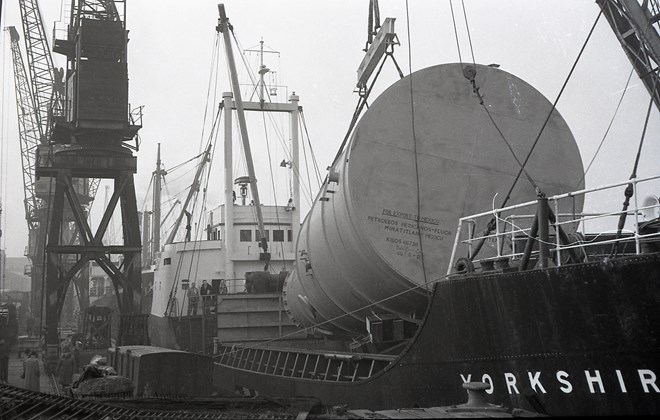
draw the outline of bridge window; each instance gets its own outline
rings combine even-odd
[[[252,231],[250,230],[240,230],[240,242],[251,242],[252,240]]]
[[[163,265],[171,265],[171,257],[168,257],[163,259]]]
[[[284,231],[282,230],[273,230],[273,241],[276,242],[284,242]]]
[[[287,240],[288,242],[292,242],[293,239],[292,234],[292,230],[287,230]]]

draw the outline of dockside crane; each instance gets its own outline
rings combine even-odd
[[[48,220],[46,255],[46,325],[45,338],[47,367],[55,364],[59,355],[59,342],[57,324],[64,302],[66,291],[72,279],[90,260],[94,260],[112,280],[121,317],[117,344],[148,344],[146,316],[141,314],[141,253],[140,232],[133,174],[137,171],[137,160],[132,151],[138,148],[137,132],[141,127],[141,116],[129,111],[128,98],[127,50],[128,32],[125,27],[126,2],[118,0],[73,0],[65,39],[55,39],[53,51],[67,56],[65,99],[62,112],[55,115],[51,138],[48,144],[38,146],[35,169],[37,177],[50,177],[55,179]],[[97,228],[93,232],[86,216],[85,206],[76,192],[76,183],[82,179],[108,179],[114,182],[114,190]],[[114,211],[119,205],[121,212],[123,232],[123,244],[104,244],[103,240]],[[80,236],[80,244],[67,243],[62,236],[69,210]],[[112,255],[119,255],[119,263],[115,263]]]
[[[61,114],[63,107],[64,86],[62,79],[63,72],[55,67],[47,39],[43,20],[37,0],[19,0],[19,5],[25,42],[26,62],[22,58],[19,43],[20,37],[15,27],[9,27],[14,68],[18,121],[25,196],[25,213],[28,226],[28,246],[25,254],[31,261],[31,307],[34,316],[41,320],[43,315],[43,302],[42,293],[44,274],[44,256],[45,226],[52,187],[49,178],[37,178],[35,172],[36,149],[40,145],[45,145],[50,141],[56,115]],[[87,307],[88,278],[83,275],[78,275],[75,280],[79,290],[79,303],[82,308]],[[78,194],[88,197],[85,201],[90,203],[96,193],[86,186],[88,180],[82,180],[77,187]],[[75,227],[67,222],[67,230],[62,234],[72,244],[77,241],[78,233]],[[99,185],[95,179],[88,184],[95,188]]]
[[[136,171],[136,160],[131,151],[138,148],[137,132],[141,126],[141,114],[128,112],[127,35],[123,20],[126,9],[125,0],[73,0],[66,39],[55,39],[53,51],[67,57],[66,78],[63,82],[64,71],[54,68],[37,0],[19,0],[25,38],[27,65],[20,55],[19,36],[15,28],[10,32],[15,60],[17,96],[26,182],[26,214],[31,231],[29,253],[32,263],[33,305],[44,326],[42,333],[46,346],[46,371],[52,371],[59,356],[59,323],[70,282],[77,283],[82,310],[86,307],[88,284],[84,269],[90,260],[96,261],[112,280],[120,309],[122,324],[117,344],[147,344],[146,317],[140,317],[140,239],[133,176]],[[87,215],[101,179],[114,179],[114,191],[95,234],[91,230]],[[124,245],[104,245],[102,241],[113,213],[120,202],[123,226]],[[118,266],[110,258],[114,254],[120,254]],[[117,6],[123,4],[123,14]]]

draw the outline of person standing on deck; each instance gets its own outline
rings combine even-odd
[[[33,391],[40,392],[40,374],[39,361],[37,357],[37,353],[35,351],[31,351],[29,357],[24,361],[23,366],[23,373],[20,378],[25,379],[25,388]]]
[[[211,293],[211,287],[206,280],[203,280],[203,283],[201,287],[200,288],[200,292],[203,297],[202,299],[206,300],[209,298],[205,296],[212,294]]]
[[[202,301],[202,309],[205,311],[208,306],[210,305],[211,301],[212,288],[211,287],[206,280],[203,280],[203,284],[200,288],[200,292]]]
[[[197,289],[195,283],[193,282],[190,287],[188,291],[189,303],[188,311],[188,315],[196,315],[197,313],[197,308],[200,292],[199,294],[199,289]]]

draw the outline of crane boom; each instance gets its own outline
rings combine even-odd
[[[61,82],[61,76],[55,69],[49,47],[41,14],[37,0],[19,0],[27,56],[27,65],[31,76],[29,80],[36,111],[35,115],[40,131],[40,140],[43,144],[49,139],[52,126],[52,110],[59,107],[56,103],[63,93],[54,88],[56,79]]]
[[[38,211],[42,200],[37,197],[35,190],[35,159],[37,147],[40,143],[42,136],[37,118],[36,106],[30,88],[29,80],[19,46],[20,37],[15,27],[11,26],[6,29],[10,36],[16,95],[16,101],[19,127],[19,136],[21,140],[21,157],[23,170],[25,214],[29,230],[33,231],[39,227]]]
[[[651,95],[656,106],[660,109],[660,83],[658,83],[658,67],[660,63],[660,36],[658,32],[658,23],[660,19],[660,6],[658,0],[642,0],[641,5],[638,0],[596,0],[599,5],[638,75]]]

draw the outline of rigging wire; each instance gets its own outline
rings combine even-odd
[[[525,159],[522,166],[517,175],[501,207],[505,207],[516,184],[540,139],[543,132],[556,108],[557,104],[561,97],[589,41],[600,18],[603,12],[601,9],[592,26],[564,82],[548,114]]]
[[[218,52],[220,45],[220,34],[216,32],[212,54],[208,84],[206,101],[202,126],[201,137],[203,140],[208,115],[210,96],[211,98],[211,85],[217,86],[217,80],[219,76],[218,66],[219,56]],[[182,251],[176,251],[180,256],[178,259],[176,268],[165,311],[164,316],[168,317],[172,311],[171,306],[175,306],[177,301],[176,292],[180,277],[184,254],[188,245],[188,241],[184,241],[184,245]],[[208,142],[212,141],[216,126],[223,108],[219,107],[209,135]],[[203,158],[198,164],[184,174],[184,175],[193,170],[196,170],[206,162]],[[194,194],[192,214],[193,214],[199,191],[198,189]],[[179,320],[182,315],[184,304],[180,305]],[[184,303],[187,295],[187,289],[183,297]],[[168,183],[164,184],[169,194]],[[172,226],[169,230],[175,228],[176,221]],[[198,155],[199,156],[205,155],[205,152]],[[173,307],[174,311],[179,308]],[[200,148],[202,144],[200,140]],[[191,188],[195,187],[194,184]]]
[[[184,252],[188,243],[193,241],[193,248],[191,251],[190,265],[188,267],[188,279],[191,279],[192,268],[196,256],[199,264],[200,256],[198,252],[198,243],[197,239],[199,231],[199,226],[203,218],[204,208],[202,208],[199,217],[197,226],[195,230],[195,239],[192,238],[192,226],[186,225],[186,237],[190,231],[191,240],[184,239]],[[217,133],[216,131],[217,123],[220,119],[222,108],[219,108],[217,115],[211,130],[210,136],[208,140],[207,147],[212,143],[214,147],[217,139]],[[205,157],[203,162],[209,161],[209,167],[203,167],[201,177],[207,181],[204,181],[203,197],[205,197],[208,184],[208,180],[210,176],[210,168],[212,160]],[[193,206],[186,219],[188,221],[195,214],[195,210],[198,202],[197,198],[199,194],[199,187],[194,185],[190,188],[196,188],[193,201]],[[178,283],[182,263],[183,257],[180,257],[175,276],[175,280],[173,284],[173,289]],[[179,318],[183,315],[183,304],[181,306]],[[213,155],[215,147],[211,148]],[[187,289],[184,298],[185,300],[187,293]],[[204,200],[202,206],[206,205]],[[200,186],[203,183],[199,182]]]
[[[199,166],[204,164],[204,160],[200,160],[197,164],[189,169],[188,170],[177,177],[171,180],[170,182],[175,182],[183,178],[192,172],[198,170]],[[200,154],[202,155],[198,155],[198,158],[204,155],[204,153]]]
[[[216,149],[215,145],[217,144],[218,130],[215,130],[215,137],[213,141],[214,146],[212,148],[211,155],[209,159],[209,163],[204,185],[202,197],[201,210],[198,217],[198,223],[195,230],[195,236],[193,240],[196,248],[197,244],[201,246],[199,232],[204,224],[206,213],[206,204],[208,188],[211,172],[214,154]],[[195,267],[195,274],[193,278],[196,280],[198,276],[199,265],[201,258],[201,252],[195,252],[195,248],[193,251],[193,257],[197,255],[197,263]],[[203,306],[201,310],[205,310]],[[219,114],[218,119],[219,121]]]
[[[302,109],[300,113],[302,125],[304,129],[305,137],[309,146],[311,158],[312,158],[312,162],[317,180],[317,189],[319,188],[322,181],[321,174],[317,160],[312,147],[311,141],[307,127],[306,122]],[[309,186],[311,190],[311,183]]]
[[[651,112],[655,99],[654,95],[651,95],[647,111],[643,129],[631,175],[630,175],[629,179],[633,179],[637,178],[637,172],[645,137],[647,130]],[[616,236],[617,241],[620,238],[624,227],[628,212],[627,211],[630,199],[634,193],[634,187],[633,183],[629,183],[626,188],[624,194],[625,198],[619,220]],[[656,75],[655,77],[652,91],[655,91],[660,76],[660,72],[656,71]],[[615,242],[612,248],[611,255],[616,255],[619,247],[619,243]]]
[[[285,136],[280,128],[271,112],[266,112],[268,119],[270,120],[275,133],[287,160],[292,161],[291,153],[286,143]],[[244,67],[252,85],[255,86],[259,84],[256,77],[252,71],[249,63],[244,54],[241,52],[240,56]],[[306,186],[301,181],[301,192],[308,200],[310,204],[313,200],[313,195],[311,183]],[[243,47],[234,30],[232,30],[232,35],[239,51],[244,51]],[[267,95],[263,102],[264,111],[268,111],[272,100],[271,96]],[[302,179],[299,169],[292,166],[293,172],[297,179],[302,180]],[[320,180],[320,173],[318,169],[318,164],[314,163],[317,172],[317,176]],[[309,135],[305,124],[305,130],[307,134],[307,138],[309,143]],[[245,166],[245,162],[241,161],[242,165]],[[311,149],[311,142],[310,144],[310,151]],[[300,113],[302,117],[302,111]]]
[[[275,118],[269,111],[266,116],[271,120],[272,126],[288,159],[291,158],[286,144],[285,137],[278,124],[276,124]],[[240,52],[240,56],[244,67],[252,85],[256,86],[260,84],[253,72],[249,63],[243,52]],[[272,98],[268,94],[267,99],[263,99],[262,103],[264,107],[264,111],[268,111],[269,107],[272,102]],[[244,51],[235,33],[232,30],[232,34],[237,45],[240,51]]]
[[[477,95],[480,104],[483,108],[491,122],[509,150],[514,159],[523,171],[535,190],[538,190],[538,186],[534,181],[529,173],[525,170],[523,165],[514,151],[510,143],[496,122],[484,100],[476,83],[476,72],[477,70],[470,30],[466,11],[465,7],[464,0],[461,0],[462,7],[466,29],[468,37],[473,68],[464,67],[461,56],[457,27],[452,3],[450,2],[452,16],[457,46],[461,67],[464,75],[470,82],[473,88],[473,92]]]
[[[187,160],[172,167],[167,170],[168,174],[170,174],[186,164],[201,157],[204,153],[203,151],[202,153],[198,154]]]
[[[410,93],[411,128],[412,129],[413,151],[415,175],[416,187],[416,197],[417,215],[416,220],[417,234],[419,243],[420,257],[423,279],[426,284],[427,278],[423,242],[423,236],[421,226],[421,189],[420,184],[419,161],[417,138],[415,119],[415,107],[413,81],[411,43],[409,8],[409,2],[406,0],[405,4],[406,10],[406,26],[408,42],[408,63],[409,67]]]
[[[305,142],[303,140],[302,145],[303,154],[305,162],[305,168],[309,187],[311,190],[311,182],[310,173],[309,162],[307,158],[307,151],[305,146]],[[308,204],[311,204],[312,200],[311,201],[311,196],[309,197],[305,196],[308,200]]]
[[[584,180],[587,174],[599,153],[618,113],[620,107],[626,93],[633,74],[634,72],[634,68],[632,68],[629,75],[626,83],[620,98],[617,104],[611,119],[603,136],[596,151],[593,156],[591,160],[577,184],[578,185]]]
[[[470,49],[472,60],[472,62],[476,69],[476,64],[475,59],[471,37],[470,27],[469,27],[465,5],[464,0],[461,0],[465,24],[468,37]]]
[[[262,113],[262,118],[266,143],[266,148],[268,157],[271,182],[273,191],[274,207],[275,211],[276,221],[276,226],[281,229],[281,224],[279,215],[279,211],[277,203],[277,198],[275,182],[275,178],[273,172],[273,165],[268,137],[267,129],[266,124],[266,117],[264,113]],[[280,242],[280,249],[282,257],[283,271],[286,270],[286,264],[284,258],[284,253],[283,242]],[[272,268],[272,264],[268,264],[268,267]],[[273,243],[274,241],[274,230],[273,232]]]
[[[555,110],[556,106],[564,91],[589,41],[600,18],[603,12],[601,9],[592,26],[573,64],[561,88],[536,137],[519,170],[500,207],[506,207],[513,191],[520,177],[525,170],[525,167],[529,160],[534,150],[540,139],[543,132]],[[482,236],[488,236],[495,227],[495,218],[491,218]],[[471,260],[476,257],[485,241],[479,241],[472,253]],[[537,190],[537,195],[543,193],[539,190]]]
[[[211,96],[211,86],[215,79],[215,85],[217,88],[218,68],[218,64],[219,56],[218,52],[220,43],[220,33],[216,32],[214,44],[212,52],[211,63],[211,70],[209,74],[209,78],[207,88],[206,100],[203,117],[199,148],[198,152],[203,153],[203,145],[204,133],[209,110],[209,99]],[[213,93],[213,101],[211,101],[213,109],[215,108],[215,90]]]
[[[151,190],[154,181],[155,173],[153,173],[150,179],[147,190],[146,190],[141,208],[143,213],[146,211],[147,203],[147,197],[149,197],[149,193]]]
[[[509,150],[515,161],[524,173],[534,189],[538,191],[540,189],[531,176],[524,167],[524,166],[520,161],[514,150],[492,115],[481,94],[479,88],[476,84],[476,67],[474,67],[474,71],[471,71],[469,66],[464,69],[464,76],[469,79],[473,88],[473,92],[477,95],[480,104],[484,110],[501,138]]]
[[[449,2],[452,19],[455,36],[458,55],[459,56],[459,60],[462,70],[463,68],[463,63],[460,45],[458,32],[453,5],[453,1],[451,0]]]

